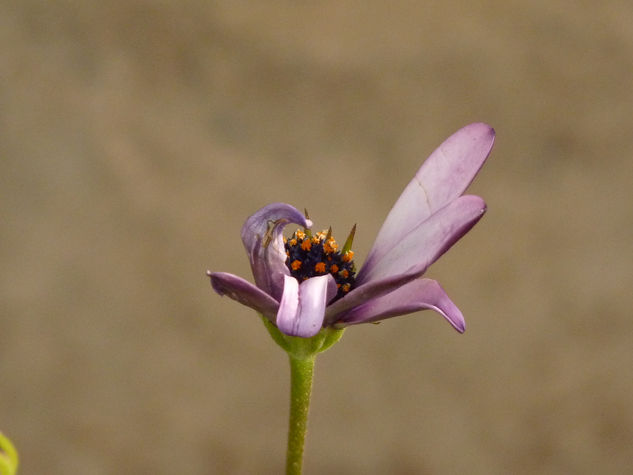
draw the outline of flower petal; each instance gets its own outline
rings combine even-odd
[[[345,296],[328,306],[326,313],[325,324],[330,325],[335,323],[349,310],[364,303],[387,294],[421,276],[429,266],[445,252],[479,220],[485,211],[485,204],[481,198],[471,195],[465,195],[457,199],[420,225],[404,239],[373,268],[363,283],[355,288]]]
[[[432,309],[439,313],[460,333],[465,332],[465,323],[462,313],[450,299],[438,282],[430,279],[416,279],[388,294],[371,300],[360,306],[354,308],[344,314],[341,320],[345,325],[373,322],[396,316],[403,315],[427,309]]]
[[[360,284],[404,274],[420,276],[423,272],[457,241],[470,230],[483,215],[486,209],[486,205],[482,198],[472,195],[465,195],[456,199],[413,229],[393,247],[389,249],[364,275],[364,279]]]
[[[398,275],[389,278],[368,282],[360,286],[355,288],[346,295],[328,306],[326,310],[325,321],[325,325],[328,326],[333,324],[340,320],[341,316],[348,310],[361,305],[370,300],[387,294],[419,277],[415,275]]]
[[[285,264],[286,257],[282,235],[283,228],[291,222],[307,228],[313,223],[294,207],[284,203],[273,203],[262,208],[248,218],[241,230],[242,240],[248,254],[256,285],[276,299],[280,299],[283,289],[283,281],[282,276],[290,273]]]
[[[337,293],[336,283],[330,274],[322,276],[313,277],[306,280],[299,285],[295,278],[284,275],[284,289],[276,319],[276,325],[283,333],[291,336],[310,337],[315,335],[321,330],[324,318],[326,305]]]
[[[207,271],[207,274],[210,278],[213,289],[221,296],[226,295],[235,300],[253,309],[267,317],[270,321],[274,323],[279,304],[275,299],[251,283],[240,277],[229,273]]]
[[[397,243],[407,235],[424,220],[462,194],[476,175],[491,151],[495,136],[494,129],[484,123],[473,123],[457,131],[436,149],[423,164],[391,210],[380,230],[366,260],[357,277],[357,281],[364,282],[367,274],[379,260]]]

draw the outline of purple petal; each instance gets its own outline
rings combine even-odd
[[[491,127],[482,123],[473,123],[457,131],[435,150],[423,164],[391,210],[379,232],[366,260],[357,277],[358,282],[366,281],[366,275],[372,268],[393,246],[407,235],[424,220],[462,194],[474,178],[488,156],[493,146],[495,134]]]
[[[283,289],[283,281],[282,276],[290,273],[285,264],[286,256],[282,236],[283,228],[290,223],[295,223],[303,227],[311,227],[312,222],[294,207],[284,203],[273,203],[262,208],[248,218],[241,230],[241,237],[249,258],[256,285],[276,299],[280,299]]]
[[[284,276],[284,289],[277,315],[276,324],[280,331],[290,336],[311,337],[317,334],[322,329],[326,305],[337,293],[336,284],[332,276],[328,275],[313,277],[306,280],[299,285],[295,278],[288,276]]]
[[[345,296],[329,305],[326,310],[325,325],[328,326],[337,322],[346,311],[355,307],[361,305],[370,300],[387,294],[419,277],[415,275],[398,275],[388,278],[369,282],[355,288]]]
[[[388,294],[371,300],[360,306],[353,308],[342,316],[341,320],[345,325],[373,322],[396,316],[403,315],[427,309],[432,309],[439,313],[460,333],[465,332],[465,322],[461,312],[436,281],[429,279],[416,279]]]
[[[208,271],[207,274],[210,278],[212,287],[221,296],[226,295],[235,300],[253,309],[267,317],[270,321],[274,323],[279,304],[275,299],[251,283],[240,277],[229,273]]]
[[[293,334],[298,323],[299,297],[299,283],[295,278],[285,275],[284,276],[284,289],[276,318],[276,325],[284,334]]]
[[[375,280],[380,280],[401,274],[420,275],[458,240],[471,229],[483,215],[486,209],[486,205],[480,197],[472,195],[465,195],[458,198],[442,209],[438,211],[403,238],[396,246],[388,249],[384,255],[364,276],[365,283]]]
[[[427,268],[445,252],[479,220],[485,211],[485,203],[478,196],[466,195],[457,199],[423,223],[393,249],[375,266],[362,284],[355,288],[346,296],[327,307],[325,325],[330,325],[338,321],[345,312],[370,300],[387,294],[421,276]]]

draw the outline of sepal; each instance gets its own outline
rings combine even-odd
[[[262,320],[266,328],[273,339],[280,347],[292,357],[298,359],[306,359],[313,358],[319,353],[324,352],[340,340],[345,329],[339,329],[328,327],[324,328],[313,337],[305,338],[286,335],[279,330],[270,320],[262,316]]]

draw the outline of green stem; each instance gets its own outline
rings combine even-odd
[[[286,466],[286,475],[300,475],[302,471],[303,454],[306,434],[315,360],[315,355],[299,358],[289,355],[291,374],[291,393],[289,427]]]

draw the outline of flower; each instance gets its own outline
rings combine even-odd
[[[427,268],[473,227],[485,213],[486,205],[481,197],[463,194],[489,155],[494,142],[494,130],[486,124],[475,123],[462,128],[446,140],[422,165],[391,210],[380,230],[364,264],[356,275],[350,249],[353,232],[341,252],[329,232],[311,234],[311,220],[291,205],[275,203],[265,206],[247,219],[241,231],[242,240],[248,254],[256,285],[234,274],[207,271],[214,290],[258,311],[287,336],[312,337],[324,327],[342,327],[360,323],[373,322],[430,308],[441,314],[459,332],[465,331],[465,322],[461,312],[436,281],[422,277]],[[281,233],[288,223],[294,223],[304,228],[285,241]]]

